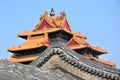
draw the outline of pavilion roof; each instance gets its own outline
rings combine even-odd
[[[27,39],[24,43],[18,46],[15,46],[8,49],[9,52],[15,52],[24,50],[28,50],[37,48],[42,47],[46,47],[50,46],[50,42],[48,34],[51,33],[59,31],[63,31],[67,33],[72,35],[72,37],[67,43],[67,44],[71,49],[75,50],[87,48],[94,51],[98,52],[98,54],[102,54],[107,53],[107,51],[102,49],[103,48],[93,46],[84,40],[88,39],[87,38],[87,37],[79,32],[75,32],[71,30],[67,20],[66,18],[66,14],[63,12],[60,13],[60,16],[54,17],[56,16],[48,16],[48,12],[46,10],[44,14],[44,16],[43,14],[40,18],[40,20],[34,29],[29,31],[24,31],[23,33],[19,33],[18,36],[23,38]],[[34,59],[35,58],[29,59],[29,60],[32,59],[31,60]],[[102,60],[98,60],[96,61],[100,61]],[[10,59],[13,60],[14,62],[14,59]],[[28,59],[23,59],[26,60]]]

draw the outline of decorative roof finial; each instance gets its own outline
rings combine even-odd
[[[50,16],[53,17],[55,16],[55,13],[53,7],[51,10]]]

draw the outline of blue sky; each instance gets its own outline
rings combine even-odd
[[[72,1],[68,0],[58,0],[60,1],[52,0],[7,0],[0,0],[0,29],[1,27],[0,32],[0,58],[3,59],[10,57],[11,53],[9,53],[7,52],[7,48],[11,47],[14,45],[18,45],[23,43],[24,41],[25,40],[17,37],[16,37],[18,33],[22,32],[25,30],[32,30],[38,22],[39,20],[40,14],[41,16],[44,12],[46,10],[50,12],[51,8],[54,8],[55,11],[57,16],[59,16],[59,13],[64,10],[67,15],[67,18],[72,30],[75,31],[80,32],[88,37],[87,41],[95,46],[99,46],[103,48],[104,49],[108,50],[108,54],[103,55],[100,57],[101,59],[110,60],[114,62],[116,62],[118,68],[120,68],[120,51],[119,47],[120,43],[120,0],[76,0]]]

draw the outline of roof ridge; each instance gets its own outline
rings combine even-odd
[[[78,63],[84,66],[84,69],[83,67],[79,69],[84,70],[86,71],[84,72],[90,71],[88,70],[91,69],[93,70],[91,71],[90,72],[94,73],[93,74],[97,75],[96,74],[96,70],[98,72],[99,72],[98,74],[104,73],[105,75],[109,75],[111,77],[115,76],[114,77],[118,76],[117,72],[118,73],[120,73],[120,71],[118,71],[114,68],[110,66],[100,63],[98,65],[98,62],[90,60],[86,58],[79,54],[78,54],[72,50],[67,47],[64,43],[60,43],[56,44],[53,44],[42,53],[40,57],[31,63],[30,65],[35,66],[42,67],[51,57],[55,55],[59,55],[63,61],[64,60],[66,62],[68,62],[71,66],[78,67],[78,64],[76,63]],[[69,59],[68,60],[67,56],[71,57],[71,59]],[[104,71],[101,70],[104,68]],[[95,71],[95,72],[92,72],[93,71]],[[70,60],[70,62],[68,61]],[[76,62],[77,60],[78,62]],[[90,61],[90,65],[89,63]],[[114,72],[115,70],[115,74]]]

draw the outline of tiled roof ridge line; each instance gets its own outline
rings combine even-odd
[[[76,68],[88,73],[90,73],[99,77],[100,77],[100,76],[104,78],[116,80],[116,79],[120,79],[117,75],[104,71],[100,70],[101,69],[97,69],[85,64],[71,58],[69,58],[63,53],[65,52],[63,52],[59,49],[54,48],[50,54],[44,57],[42,61],[37,64],[36,67],[42,67],[52,56],[57,55],[62,59],[60,60],[62,60],[67,63]]]

